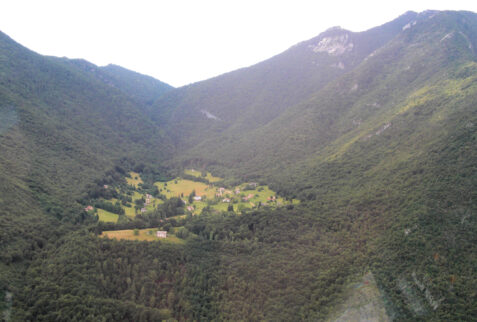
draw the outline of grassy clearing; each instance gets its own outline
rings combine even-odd
[[[208,198],[213,198],[215,195],[215,188],[201,182],[197,182],[178,178],[165,183],[163,182],[156,182],[155,184],[158,188],[160,192],[168,198],[175,197],[181,197],[183,194],[183,198],[187,198],[194,189],[197,196],[205,196]]]
[[[136,214],[135,209],[132,207],[128,207],[122,206],[125,211],[125,215],[128,217],[132,219],[135,218]]]
[[[143,184],[143,181],[138,173],[130,171],[130,178],[128,177],[126,177],[127,183],[130,185],[132,185],[136,188],[138,188],[139,183]]]
[[[136,191],[134,191],[132,196],[132,200],[134,204],[135,200],[138,200],[142,198],[143,196],[143,195]]]
[[[112,213],[102,209],[97,209],[97,213],[99,218],[99,221],[107,222],[111,222],[115,223],[118,221],[119,215]]]
[[[99,236],[112,239],[125,240],[152,241],[160,241],[177,244],[184,244],[185,242],[184,240],[179,238],[172,233],[168,233],[166,238],[157,238],[156,233],[157,229],[150,228],[146,229],[138,229],[138,235],[135,235],[133,229],[125,230],[105,231]]]
[[[214,176],[209,172],[208,171],[206,175],[204,178],[208,180],[211,183],[221,181],[223,180],[223,178]],[[197,177],[202,177],[201,172],[193,169],[189,169],[184,171],[185,174],[190,175]]]

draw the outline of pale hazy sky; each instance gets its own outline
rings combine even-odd
[[[0,30],[28,48],[41,54],[85,59],[100,66],[112,63],[149,75],[175,86],[181,86],[254,64],[279,53],[297,43],[311,38],[332,26],[339,26],[354,31],[362,31],[389,21],[409,10],[419,12],[427,9],[450,10],[467,10],[477,12],[477,0],[430,1],[426,0],[370,1],[366,0],[346,1],[333,0],[321,1],[242,0],[238,1],[200,0],[115,1],[103,0],[62,1],[42,0],[31,1],[17,0],[0,0]]]

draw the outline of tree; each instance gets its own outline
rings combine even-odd
[[[189,204],[192,204],[194,200],[195,194],[195,190],[192,190],[192,191],[189,196],[188,198]]]

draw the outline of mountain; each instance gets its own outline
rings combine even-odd
[[[78,59],[71,61],[85,71],[89,72],[103,82],[124,92],[129,98],[142,105],[150,105],[165,93],[173,88],[173,87],[152,77],[135,72],[116,65],[111,64],[103,67],[98,67],[86,61]]]
[[[240,136],[244,132],[259,128],[267,124],[296,104],[304,101],[331,81],[351,70],[376,49],[382,46],[399,33],[406,24],[410,23],[417,13],[409,12],[391,22],[364,32],[356,33],[337,28],[331,28],[314,38],[296,45],[283,53],[251,67],[232,72],[204,81],[180,88],[161,97],[155,104],[155,119],[166,127],[172,125],[181,129],[171,134],[179,146],[183,145],[188,147],[218,133],[229,138]]]
[[[85,61],[80,62],[52,57],[41,56],[16,43],[2,32],[0,38],[0,172],[1,189],[0,209],[2,225],[1,246],[2,260],[7,263],[18,261],[39,244],[50,234],[48,225],[58,221],[78,222],[82,220],[80,206],[76,201],[84,191],[86,186],[104,177],[104,173],[120,164],[120,160],[160,160],[173,150],[162,130],[143,114],[143,106],[126,93],[136,86],[141,87],[145,96],[155,97],[161,93],[151,93],[158,88],[170,88],[157,80],[157,84],[146,76],[142,84],[139,74],[131,73],[138,81],[129,85],[128,89],[119,89],[120,85],[112,85],[112,81],[89,70],[102,70]],[[35,230],[42,231],[43,236],[34,240]]]
[[[364,266],[372,270],[385,297],[389,314],[397,319],[444,319],[457,313],[456,303],[472,297],[475,281],[468,273],[472,266],[473,236],[476,226],[472,216],[475,206],[473,192],[476,182],[475,118],[477,17],[474,13],[428,11],[418,14],[408,13],[389,24],[358,34],[335,28],[266,62],[171,92],[157,102],[157,112],[182,136],[174,138],[180,152],[173,161],[184,166],[206,167],[216,173],[230,177],[269,183],[283,195],[302,199],[312,211],[321,228],[315,239],[327,239],[339,232],[348,234],[330,248],[355,245],[356,257],[339,254],[344,266],[349,267],[362,256],[368,261]],[[263,94],[268,85],[278,79],[270,72],[254,79],[255,72],[286,56],[287,63],[273,69],[277,74],[291,65],[309,71],[314,60],[325,76],[304,96],[301,83],[279,78],[284,86]],[[385,28],[390,31],[379,44],[369,45],[370,34],[381,34]],[[250,79],[262,81],[238,93]],[[457,287],[456,275],[466,282]],[[292,53],[303,53],[294,61]],[[303,59],[305,52],[315,59]],[[292,230],[301,235],[303,228]],[[311,80],[303,72],[307,85]],[[334,67],[342,61],[343,69]],[[472,313],[469,305],[464,315]],[[202,114],[204,110],[217,118]],[[293,99],[295,91],[302,93]]]
[[[468,320],[475,316],[477,279],[475,275],[477,156],[477,63],[477,15],[471,12],[427,11],[420,13],[408,12],[385,25],[357,33],[334,27],[259,64],[174,90],[161,82],[116,66],[98,67],[86,61],[39,56],[0,33],[0,182],[0,299],[0,308],[15,320],[285,320],[440,320]],[[204,210],[201,215],[177,219],[167,223],[192,235],[182,244],[117,241],[97,237],[106,226],[82,210],[84,197],[110,184],[118,190],[128,171],[140,172],[146,185],[191,166],[224,177],[224,185],[254,181],[267,184],[285,198],[298,198],[301,203],[275,209],[263,207],[239,214]],[[173,212],[182,207],[172,201],[156,212],[127,222],[107,225],[111,229],[156,228],[162,211]]]

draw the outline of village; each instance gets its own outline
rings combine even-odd
[[[257,209],[263,207],[278,207],[289,204],[296,204],[299,200],[284,200],[266,185],[261,185],[255,182],[244,183],[233,187],[221,186],[222,178],[212,176],[209,172],[205,174],[193,169],[183,171],[188,178],[195,177],[205,178],[209,183],[178,177],[166,182],[154,182],[159,194],[155,197],[151,194],[143,191],[143,181],[138,173],[133,172],[126,178],[130,195],[131,202],[124,204],[117,197],[105,201],[121,207],[124,216],[107,210],[89,205],[84,208],[84,211],[97,213],[99,221],[115,223],[121,221],[134,219],[136,215],[153,211],[167,199],[174,197],[180,198],[184,205],[184,215],[177,216],[183,218],[189,215],[200,215],[204,208],[218,212],[232,212],[239,214],[251,209]],[[109,232],[108,237],[112,238],[142,240],[167,240],[175,236],[164,231],[147,231],[147,235],[139,230],[136,235],[129,231],[123,231]],[[105,190],[113,187],[104,186]]]

